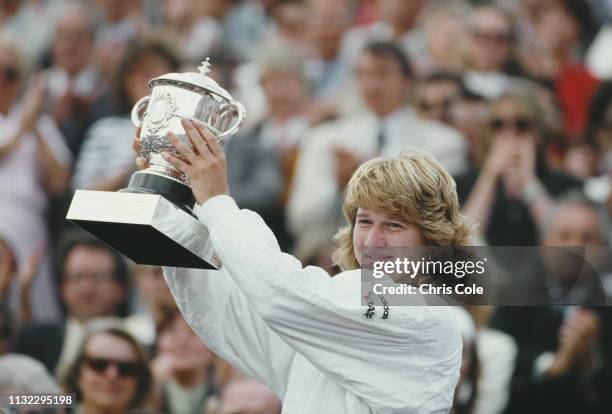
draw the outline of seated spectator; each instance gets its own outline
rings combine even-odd
[[[605,293],[603,289],[601,276],[603,268],[612,257],[608,249],[603,247],[609,245],[610,224],[604,209],[600,206],[588,200],[579,191],[563,195],[550,211],[549,216],[543,228],[542,241],[542,246],[569,246],[567,252],[577,253],[579,261],[568,261],[570,257],[564,255],[560,257],[556,249],[544,249],[542,253],[546,267],[561,283],[563,290],[559,292],[549,290],[549,295],[561,296],[566,303],[575,303],[596,306],[605,304]]]
[[[417,63],[417,69],[420,75],[425,75],[441,71],[453,73],[460,73],[463,67],[463,51],[467,35],[465,18],[461,12],[448,6],[443,6],[429,14],[427,18],[423,21],[426,49]]]
[[[464,90],[461,78],[450,73],[437,72],[425,77],[418,82],[415,89],[415,103],[417,114],[425,119],[448,123],[449,115],[448,111],[451,102],[462,94]]]
[[[419,119],[407,103],[412,77],[411,66],[402,51],[393,43],[374,42],[367,45],[362,52],[357,69],[359,91],[367,107],[365,111],[359,112],[322,125],[308,134],[300,151],[288,205],[288,224],[293,235],[298,236],[297,256],[303,259],[315,256],[322,242],[331,240],[340,220],[340,201],[342,190],[353,172],[363,161],[378,156],[392,157],[398,155],[402,150],[411,148],[430,151],[447,170],[456,174],[462,171],[466,165],[464,140],[456,131],[437,122]]]
[[[554,91],[563,116],[563,130],[570,139],[578,139],[585,130],[587,125],[589,104],[598,85],[598,81],[578,58],[576,51],[579,50],[593,28],[593,18],[588,0],[554,0],[546,3],[546,7],[541,11],[534,23],[535,36],[533,44],[528,45],[522,60],[523,65],[528,73],[533,77],[551,85]]]
[[[89,332],[82,343],[74,361],[67,372],[65,383],[65,392],[70,393],[75,393],[78,404],[77,413],[92,414],[122,414],[143,407],[146,403],[150,393],[152,384],[152,377],[147,358],[144,351],[134,338],[121,329],[112,328]]]
[[[78,155],[86,129],[96,120],[110,113],[110,103],[103,99],[104,93],[108,86],[94,60],[94,24],[89,8],[84,6],[72,5],[59,19],[56,26],[51,49],[52,66],[45,72],[48,82],[48,95],[45,103],[65,138],[68,146],[75,157]]]
[[[208,412],[207,408],[215,402],[219,387],[215,363],[215,356],[198,337],[176,309],[174,314],[167,316],[158,327],[157,349],[157,356],[153,363],[156,379],[161,387],[161,399],[159,407],[160,411],[178,414],[186,414]]]
[[[307,33],[312,45],[312,50],[308,54],[305,68],[310,84],[314,101],[309,110],[309,117],[313,125],[333,119],[338,116],[339,111],[345,108],[350,93],[348,89],[352,86],[351,77],[351,68],[343,46],[344,35],[351,25],[352,9],[348,0],[308,0],[309,16],[307,23]]]
[[[474,170],[456,177],[459,198],[466,213],[479,225],[478,229],[490,245],[535,245],[538,240],[538,225],[542,225],[555,197],[567,190],[579,187],[580,183],[566,175],[549,169],[546,164],[541,146],[541,141],[543,132],[540,126],[539,108],[531,95],[527,91],[519,90],[506,93],[494,103],[489,135],[486,139],[488,149],[483,163],[479,171]]]
[[[116,66],[126,51],[129,44],[140,36],[146,34],[149,28],[142,14],[142,2],[138,0],[96,0],[96,3],[99,8],[101,19],[96,26],[95,35],[95,54],[96,64],[107,79],[116,71]]]
[[[280,1],[272,2],[270,13],[272,20],[271,26],[263,40],[265,44],[269,43],[282,42],[288,43],[292,48],[304,54],[309,48],[309,42],[307,30],[308,10],[306,2],[299,0],[286,0]]]
[[[63,242],[58,261],[58,291],[66,313],[62,321],[26,324],[21,330],[15,345],[16,352],[27,354],[43,362],[49,371],[60,378],[74,357],[84,333],[85,325],[96,318],[103,318],[125,316],[128,291],[128,278],[126,266],[121,256],[97,239],[84,233],[68,234]],[[49,290],[46,294],[52,294],[56,290]]]
[[[283,250],[289,251],[293,243],[285,224],[285,200],[292,178],[296,155],[302,139],[309,126],[306,111],[309,100],[308,87],[303,68],[304,61],[299,54],[285,45],[278,44],[264,51],[258,62],[261,83],[266,99],[267,113],[263,120],[250,129],[228,140],[225,149],[228,166],[228,181],[230,192],[240,205],[259,213],[274,232]]]
[[[281,410],[281,403],[273,392],[263,385],[252,379],[244,377],[235,379],[230,381],[223,390],[219,408],[215,414],[232,414],[236,413],[245,414],[280,414]]]
[[[43,77],[37,76],[30,80],[26,74],[26,61],[15,40],[0,34],[0,218],[0,233],[12,247],[16,262],[16,270],[22,269],[28,259],[39,246],[47,244],[49,238],[45,218],[50,198],[64,192],[69,176],[72,157],[64,142],[64,138],[51,118],[44,113],[43,106],[48,89]],[[59,312],[55,296],[48,293],[52,290],[52,282],[50,258],[47,254],[43,259],[40,270],[32,285],[30,295],[35,319],[52,319],[57,317]],[[13,289],[9,299],[12,309],[16,311],[18,299],[16,295],[18,289]],[[27,91],[20,100],[19,94],[22,87]]]
[[[208,56],[225,52],[236,53],[240,59],[250,59],[255,58],[262,38],[267,28],[263,7],[259,2],[213,1],[183,0],[162,0],[161,4],[163,17],[163,31],[176,40],[178,54],[184,62],[198,64]]]
[[[464,81],[468,90],[490,99],[496,99],[511,87],[512,80],[514,47],[515,39],[514,27],[511,17],[504,9],[491,5],[485,5],[477,8],[470,14],[469,35],[466,50],[466,56],[467,66],[464,75]]]
[[[200,62],[209,54],[218,48],[223,35],[223,28],[221,23],[213,17],[205,15],[205,5],[197,0],[183,0],[177,1],[165,0],[161,2],[164,23],[163,21],[163,28],[166,34],[174,39],[178,46],[177,51],[181,59],[191,63]]]
[[[15,37],[24,51],[35,60],[38,61],[47,50],[57,21],[65,9],[68,2],[61,0],[52,0],[43,2],[18,1],[4,2],[0,4],[0,19],[3,29]]]
[[[87,131],[80,154],[75,167],[72,186],[76,189],[86,189],[102,191],[115,191],[125,187],[134,168],[134,156],[131,144],[135,133],[135,128],[130,117],[131,109],[138,100],[150,94],[149,81],[163,74],[176,71],[179,65],[178,60],[166,46],[158,40],[151,39],[137,41],[131,44],[118,66],[114,81],[115,116],[102,118],[91,126]]]
[[[44,366],[39,362],[27,356],[15,354],[8,354],[4,355],[0,355],[0,395],[6,396],[7,394],[20,395],[36,394],[47,395],[61,395],[61,390],[51,376],[46,371]],[[36,413],[45,414],[57,414],[65,412],[59,408],[50,407],[37,410]]]
[[[420,18],[424,13],[428,0],[403,1],[399,0],[379,0],[375,7],[376,12],[375,21],[370,24],[357,26],[348,31],[344,40],[351,64],[357,62],[364,46],[373,41],[394,41],[415,65],[417,72],[421,65],[421,61],[425,56],[425,43],[422,26],[418,24]]]
[[[308,11],[307,3],[301,0],[270,1],[269,8],[269,22],[261,47],[256,50],[252,59],[237,67],[233,75],[236,90],[231,94],[237,99],[243,102],[248,111],[243,128],[250,128],[263,119],[266,114],[266,99],[261,82],[259,63],[262,55],[273,49],[278,45],[284,45],[290,49],[302,59],[310,52],[311,46],[307,31]]]
[[[136,298],[138,306],[135,312],[125,320],[125,327],[141,344],[152,348],[155,344],[157,326],[169,315],[176,312],[176,305],[168,287],[163,278],[162,268],[158,266],[136,265],[132,273],[135,275],[136,292],[139,297]]]

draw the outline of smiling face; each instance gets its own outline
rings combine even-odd
[[[363,99],[368,108],[378,116],[383,117],[388,115],[396,110],[404,104],[408,93],[409,85],[409,81],[406,75],[402,73],[401,67],[394,57],[388,54],[374,54],[366,50],[361,55],[357,64],[356,72],[358,85]]]
[[[474,70],[483,72],[494,71],[501,71],[512,56],[512,24],[501,10],[489,7],[483,7],[472,14],[470,45],[469,50],[471,63]]]
[[[180,314],[177,314],[169,325],[159,333],[158,344],[158,354],[168,361],[170,368],[173,373],[180,373],[198,371],[204,371],[213,363],[214,355],[199,338],[196,334],[189,326]]]
[[[107,333],[102,332],[91,337],[85,347],[84,351],[89,361],[95,361],[91,363],[83,362],[78,379],[78,386],[82,394],[84,407],[97,408],[99,412],[125,412],[135,397],[137,385],[136,370],[132,369],[128,371],[119,367],[120,362],[130,367],[137,365],[137,354],[130,344],[123,339]]]
[[[62,298],[68,310],[69,315],[80,320],[87,320],[95,317],[110,316],[114,314],[117,308],[125,299],[126,289],[117,279],[117,271],[112,254],[107,250],[102,248],[80,245],[73,248],[66,259],[61,288]]]
[[[343,212],[347,225],[337,233],[338,247],[333,255],[334,262],[343,270],[350,270],[362,267],[361,259],[368,247],[372,249],[378,257],[384,253],[378,248],[393,247],[390,251],[397,252],[403,251],[398,247],[406,247],[468,245],[471,240],[472,228],[470,223],[460,212],[454,181],[439,163],[428,153],[416,151],[405,151],[397,158],[376,158],[362,164],[353,175],[347,186],[343,207]]]
[[[423,246],[426,244],[425,240],[420,230],[415,224],[407,222],[405,219],[375,209],[359,208],[357,213],[356,220],[353,232],[353,243],[355,256],[360,265],[363,266],[380,259],[379,257],[373,257],[372,251],[368,255],[368,248],[402,247]]]

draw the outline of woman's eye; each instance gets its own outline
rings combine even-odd
[[[396,223],[390,222],[392,223],[387,223],[387,227],[394,229],[402,229],[405,227],[400,223]]]
[[[371,224],[371,221],[366,219],[361,219],[357,220],[357,222],[359,225],[367,225]]]

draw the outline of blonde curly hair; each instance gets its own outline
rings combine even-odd
[[[333,254],[333,262],[343,270],[358,269],[360,265],[354,253],[353,232],[358,208],[368,208],[378,210],[401,217],[418,226],[427,244],[442,246],[464,246],[470,244],[473,228],[470,222],[460,211],[455,182],[439,163],[429,153],[411,150],[402,152],[398,158],[376,158],[362,164],[353,175],[347,186],[343,208],[343,212],[347,225],[338,231],[335,238],[339,246]]]

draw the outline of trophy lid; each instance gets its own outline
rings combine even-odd
[[[206,90],[223,98],[229,101],[233,100],[232,96],[214,80],[207,75],[210,73],[210,59],[207,57],[205,61],[198,67],[199,73],[194,72],[176,73],[168,73],[153,79],[149,82],[149,86],[152,87],[165,81],[177,82],[188,86],[192,85]]]

